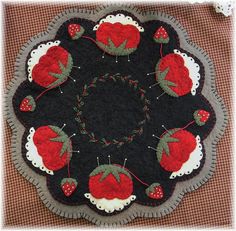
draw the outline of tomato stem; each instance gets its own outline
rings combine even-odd
[[[133,173],[129,170],[123,166],[122,166],[118,164],[113,164],[115,165],[123,168],[127,171],[137,180],[142,184],[148,187],[150,186],[150,185],[144,182]]]
[[[97,45],[97,42],[92,38],[88,36],[81,36],[81,38],[84,38],[89,40],[93,42]]]
[[[182,128],[182,130],[186,129],[188,127],[194,123],[195,123],[195,120],[192,121],[187,124],[187,125]]]
[[[70,159],[68,162],[67,168],[68,174],[68,178],[70,178]]]
[[[160,47],[160,51],[161,59],[163,57],[162,50],[163,44],[161,42]]]
[[[62,84],[67,81],[68,78],[66,78],[66,80],[61,83],[54,86],[45,90],[38,95],[35,100],[36,101],[40,98],[47,92],[50,90],[60,86]]]

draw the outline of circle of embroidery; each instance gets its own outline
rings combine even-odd
[[[115,145],[119,148],[126,143],[131,143],[136,136],[140,136],[143,132],[144,126],[146,122],[150,119],[149,112],[149,106],[150,102],[145,95],[146,91],[141,87],[138,80],[131,80],[129,76],[122,77],[120,74],[111,75],[107,74],[100,77],[95,77],[88,85],[86,84],[84,85],[81,96],[77,96],[78,101],[78,105],[74,109],[77,114],[76,121],[78,122],[79,126],[80,133],[89,137],[89,142],[98,143],[102,144],[104,148],[111,145]],[[142,110],[143,114],[143,120],[139,121],[137,127],[133,129],[130,133],[118,139],[113,138],[111,139],[103,138],[105,137],[100,138],[93,133],[95,132],[88,131],[86,127],[85,119],[83,115],[83,107],[85,103],[85,98],[90,95],[93,88],[96,88],[98,83],[104,83],[108,81],[112,81],[116,83],[120,83],[125,84],[132,88],[141,100],[143,106]]]

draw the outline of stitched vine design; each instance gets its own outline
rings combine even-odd
[[[146,92],[139,84],[138,80],[133,80],[129,78],[132,76],[122,76],[118,73],[114,75],[106,74],[100,77],[95,77],[88,85],[86,84],[84,85],[81,96],[77,95],[78,105],[73,109],[76,111],[77,117],[74,119],[78,122],[79,126],[80,133],[89,137],[89,142],[94,143],[99,143],[103,145],[103,147],[107,147],[111,145],[115,145],[119,148],[126,143],[131,143],[137,135],[142,135],[144,128],[145,123],[150,120],[149,109],[150,102],[145,95]],[[91,94],[91,89],[96,88],[98,83],[104,83],[107,81],[119,82],[123,84],[127,84],[136,92],[143,104],[142,110],[144,115],[144,119],[138,122],[138,126],[134,129],[129,134],[118,139],[111,139],[111,140],[104,138],[98,138],[94,133],[87,130],[85,121],[83,117],[83,110],[84,102],[85,98]]]

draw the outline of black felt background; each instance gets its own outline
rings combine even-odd
[[[160,181],[164,190],[164,199],[157,201],[148,198],[145,193],[146,188],[134,179],[134,193],[137,197],[136,203],[156,206],[162,203],[170,197],[177,182],[190,178],[199,172],[200,168],[189,176],[169,180],[170,173],[163,170],[158,163],[155,152],[146,147],[149,145],[156,148],[158,141],[152,137],[153,133],[159,136],[164,132],[161,126],[163,123],[168,129],[184,126],[193,119],[193,112],[197,109],[203,109],[211,112],[211,117],[205,126],[201,127],[193,125],[187,129],[195,135],[199,135],[203,139],[208,135],[215,123],[215,115],[209,103],[200,93],[204,79],[204,68],[196,57],[192,56],[199,64],[201,69],[201,85],[197,90],[197,96],[188,95],[176,98],[165,95],[157,101],[156,97],[163,92],[159,87],[148,89],[150,85],[154,83],[154,76],[145,76],[149,72],[153,72],[156,64],[160,60],[159,45],[154,42],[152,37],[158,27],[164,26],[170,37],[170,42],[163,46],[163,55],[170,53],[176,48],[180,49],[177,35],[174,29],[167,24],[159,21],[152,21],[142,24],[145,30],[141,35],[141,40],[138,49],[130,56],[131,62],[127,62],[127,57],[118,57],[118,63],[115,62],[115,57],[107,55],[102,59],[102,51],[93,43],[89,40],[82,38],[76,41],[72,41],[67,34],[67,27],[69,23],[80,23],[85,29],[85,35],[95,38],[95,33],[92,29],[95,23],[82,19],[72,19],[61,26],[55,39],[60,39],[62,47],[71,53],[75,66],[82,66],[80,70],[74,68],[70,75],[77,80],[76,84],[69,80],[61,86],[63,90],[63,94],[57,89],[51,90],[38,101],[36,110],[32,113],[19,112],[20,101],[27,95],[36,96],[44,89],[26,80],[20,85],[13,98],[13,103],[16,115],[26,128],[26,132],[23,138],[22,154],[29,166],[37,172],[46,176],[49,189],[55,199],[67,204],[74,205],[87,203],[98,212],[105,215],[105,213],[99,211],[84,197],[84,193],[88,192],[88,177],[90,173],[97,165],[96,157],[99,156],[101,164],[109,162],[107,156],[111,155],[111,163],[123,164],[124,159],[128,158],[126,166],[141,179],[149,184]],[[101,144],[88,143],[88,137],[79,133],[78,124],[75,120],[76,113],[72,108],[77,105],[76,95],[81,93],[83,85],[88,83],[95,77],[104,75],[106,73],[114,74],[120,72],[122,76],[131,75],[133,80],[138,80],[143,87],[147,91],[146,96],[151,102],[150,109],[151,120],[144,126],[144,132],[142,136],[137,136],[131,144],[125,144],[119,149],[114,145],[103,148]],[[83,112],[87,121],[88,129],[99,135],[113,138],[130,132],[142,116],[140,100],[128,87],[109,82],[108,84],[101,83],[86,100]],[[30,126],[36,128],[45,125],[55,125],[60,127],[64,123],[68,124],[63,130],[69,135],[77,132],[77,136],[72,138],[73,150],[80,150],[79,154],[74,154],[70,164],[71,176],[78,180],[78,188],[69,199],[65,197],[60,187],[60,181],[67,176],[67,167],[55,172],[53,176],[48,176],[32,166],[25,157],[26,151],[24,147]],[[204,163],[203,157],[201,168]]]

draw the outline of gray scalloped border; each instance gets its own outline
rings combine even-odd
[[[97,7],[95,10],[79,9],[75,8],[66,10],[55,17],[49,25],[46,31],[39,34],[33,37],[22,46],[16,59],[14,76],[7,87],[4,105],[5,116],[13,132],[11,149],[12,153],[12,159],[18,171],[30,182],[36,186],[39,195],[44,204],[53,212],[63,217],[70,218],[85,218],[97,225],[108,227],[113,227],[125,224],[137,217],[161,217],[168,214],[174,210],[180,202],[186,192],[190,192],[196,189],[206,182],[213,174],[216,163],[216,144],[223,135],[228,119],[228,114],[222,99],[217,93],[215,83],[215,74],[213,64],[206,52],[191,42],[185,30],[175,18],[164,13],[155,11],[143,12],[132,5],[122,4],[109,4]],[[203,141],[206,152],[206,158],[205,163],[200,173],[192,179],[182,182],[178,182],[172,195],[166,202],[157,207],[149,207],[144,205],[140,205],[134,202],[128,209],[116,215],[110,216],[101,216],[91,209],[86,205],[74,206],[69,206],[56,201],[51,195],[47,189],[45,177],[39,175],[32,170],[24,161],[21,154],[21,140],[24,133],[25,129],[15,116],[12,103],[12,98],[19,85],[26,79],[25,66],[26,58],[29,52],[33,48],[33,44],[52,39],[62,23],[74,17],[79,17],[94,21],[98,21],[103,16],[115,10],[124,10],[130,12],[142,22],[153,20],[161,20],[173,26],[177,32],[180,40],[180,47],[194,54],[203,64],[205,68],[205,80],[202,93],[208,100],[216,113],[216,122],[215,126],[207,138]]]

